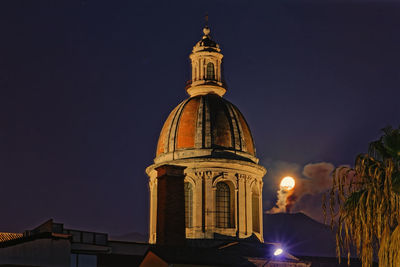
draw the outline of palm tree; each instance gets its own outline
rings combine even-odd
[[[357,255],[361,258],[363,267],[372,266],[374,258],[378,257],[380,266],[390,267],[400,266],[400,129],[394,129],[390,126],[383,129],[384,134],[380,139],[370,143],[368,154],[362,154],[357,157],[354,168],[344,167],[336,168],[333,174],[333,184],[329,196],[329,204],[332,229],[336,227],[336,251],[340,261],[341,253],[346,252],[350,263],[350,253],[351,247],[355,248]],[[324,211],[326,215],[326,206],[324,201]]]

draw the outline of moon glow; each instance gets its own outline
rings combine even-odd
[[[295,181],[293,177],[287,176],[285,177],[281,180],[280,187],[283,190],[288,191],[292,190],[295,186]]]

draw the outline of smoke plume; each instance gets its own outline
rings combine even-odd
[[[271,213],[284,212],[286,211],[286,197],[289,192],[284,192],[279,190],[277,192],[276,188],[280,189],[280,184],[282,177],[287,176],[297,177],[301,175],[302,166],[296,163],[283,161],[278,161],[270,159],[263,159],[262,165],[266,166],[268,171],[265,180],[264,178],[263,197],[263,207]]]
[[[288,212],[286,213],[295,212],[302,212],[315,219],[322,222],[323,220],[322,205],[323,194],[332,186],[332,172],[334,169],[334,165],[326,162],[320,162],[318,163],[311,163],[304,166],[302,173],[294,176],[296,183],[295,188],[291,191],[286,191],[279,188],[277,194],[278,199],[274,207],[266,213]]]
[[[267,212],[269,213],[278,213],[287,212],[287,200],[293,192],[294,191],[287,191],[281,188],[277,191],[277,196],[278,198],[276,203],[274,207],[272,207],[272,209]]]
[[[330,188],[332,184],[332,172],[334,169],[334,165],[330,163],[324,162],[314,163],[305,165],[303,169],[303,175],[306,179],[302,180],[302,186],[297,189],[300,189],[295,192],[298,196],[298,201],[293,204],[292,212],[302,212],[315,219],[321,222],[324,222],[322,207],[323,196]]]

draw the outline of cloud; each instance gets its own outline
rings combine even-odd
[[[305,184],[305,190],[310,193],[316,194],[317,193],[323,192],[329,189],[332,184],[332,173],[335,168],[333,164],[325,162],[318,163],[313,163],[305,165],[302,173],[305,177],[309,179]]]
[[[321,162],[319,163],[311,163],[304,166],[302,174],[306,179],[301,180],[302,184],[298,187],[300,188],[294,192],[297,196],[297,200],[293,205],[292,212],[302,212],[306,214],[316,220],[323,222],[324,218],[322,207],[323,196],[330,188],[332,184],[332,173],[335,168],[333,164],[325,162]]]

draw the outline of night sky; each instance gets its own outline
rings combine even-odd
[[[357,154],[366,151],[368,143],[378,138],[383,127],[390,125],[397,127],[400,123],[400,1],[304,1],[300,0],[242,1],[223,0],[209,1],[23,1],[0,1],[0,231],[17,232],[34,227],[51,217],[71,228],[105,232],[116,235],[132,232],[147,232],[149,200],[145,168],[153,162],[157,139],[163,123],[170,111],[187,96],[184,89],[185,81],[190,79],[189,55],[194,44],[201,38],[204,16],[208,11],[211,35],[221,46],[224,57],[224,74],[229,89],[225,97],[240,109],[250,125],[260,161],[270,172],[264,179],[264,210],[270,209],[275,200],[278,174],[292,168],[301,176],[303,166],[310,163],[326,162],[338,166],[344,164],[352,165]]]

